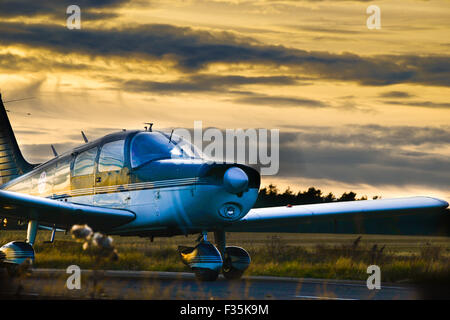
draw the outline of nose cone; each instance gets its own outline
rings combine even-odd
[[[224,186],[227,191],[233,194],[237,194],[247,190],[249,181],[249,179],[246,173],[241,169],[237,167],[231,167],[225,172],[223,180]]]

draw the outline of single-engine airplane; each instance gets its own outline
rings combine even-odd
[[[215,280],[221,271],[226,279],[239,279],[252,260],[245,249],[234,246],[226,246],[226,232],[277,232],[407,234],[423,235],[448,234],[449,220],[448,203],[442,200],[423,196],[406,198],[342,202],[252,209],[258,195],[260,176],[258,171],[246,165],[234,163],[212,163],[204,158],[201,152],[181,137],[152,130],[152,126],[145,130],[120,131],[90,142],[83,134],[86,143],[59,156],[53,147],[54,158],[42,164],[30,164],[24,158],[19,148],[0,95],[0,217],[28,221],[27,241],[13,241],[0,248],[0,263],[12,269],[26,260],[34,260],[33,246],[39,227],[53,229],[52,240],[56,229],[70,230],[74,224],[87,224],[93,229],[109,235],[155,237],[194,234],[200,234],[197,245],[193,247],[179,247],[181,260],[189,266],[199,280]],[[214,232],[215,245],[208,241],[208,232]]]

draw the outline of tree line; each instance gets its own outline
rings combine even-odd
[[[367,196],[363,196],[359,198],[356,197],[356,193],[351,191],[349,192],[344,192],[340,197],[336,197],[333,193],[323,194],[321,190],[311,186],[307,191],[299,191],[295,194],[289,187],[283,192],[279,191],[276,185],[271,184],[268,186],[260,189],[257,201],[254,206],[255,208],[264,207],[310,204],[335,202],[344,201],[367,200]],[[373,199],[379,199],[379,196],[374,196]]]

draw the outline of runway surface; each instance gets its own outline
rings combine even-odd
[[[69,290],[66,285],[67,280],[71,274],[67,274],[65,269],[34,269],[31,274],[9,281],[7,285],[2,285],[2,297],[34,299],[177,299],[201,300],[208,299],[228,299],[237,300],[260,299],[279,299],[283,300],[304,299],[317,300],[321,299],[342,300],[392,300],[419,299],[423,298],[421,292],[413,286],[382,284],[380,290],[369,290],[363,281],[352,281],[271,277],[247,276],[237,281],[229,281],[220,276],[216,282],[198,282],[192,273],[135,271],[82,271],[80,280],[81,288]]]

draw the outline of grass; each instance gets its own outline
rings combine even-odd
[[[366,270],[369,265],[376,264],[381,268],[382,281],[419,283],[444,282],[450,283],[450,239],[443,237],[375,236],[364,235],[360,237],[352,235],[306,234],[284,234],[232,233],[227,235],[227,244],[241,246],[249,252],[252,262],[245,274],[255,275],[360,280],[366,280],[368,276]],[[46,231],[39,231],[35,245],[36,255],[35,268],[66,268],[73,263],[84,269],[139,270],[162,271],[190,271],[179,259],[177,251],[178,245],[194,245],[197,236],[164,238],[157,238],[152,244],[148,239],[135,237],[114,237],[114,242],[120,257],[117,261],[100,261],[92,257],[82,250],[82,244],[71,239],[69,235],[58,233],[54,244],[43,243],[51,234]],[[13,240],[25,239],[25,231],[10,231],[0,230],[0,245]]]
[[[330,243],[318,235],[318,245],[296,245],[277,235],[272,235],[268,240],[265,247],[254,247],[248,248],[253,258],[248,274],[337,279],[367,280],[367,266],[374,264],[381,268],[382,281],[393,282],[410,282],[414,283],[450,281],[450,244],[447,238],[433,238],[399,237],[396,244],[394,238],[385,239],[381,237],[367,236],[369,240],[363,240],[364,236],[351,238],[334,235],[328,239],[334,241]],[[381,243],[386,242],[389,244],[377,244],[377,242]]]

